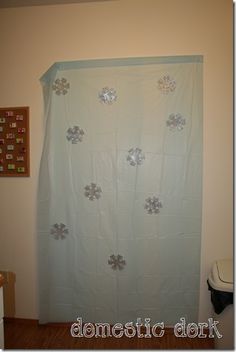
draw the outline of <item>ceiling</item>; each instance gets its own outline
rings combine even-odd
[[[109,1],[111,0],[0,0],[0,8],[8,8],[15,7],[32,6],[49,5],[60,4],[81,3],[90,2]]]

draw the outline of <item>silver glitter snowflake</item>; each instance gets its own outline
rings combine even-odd
[[[166,121],[166,125],[168,126],[170,130],[176,130],[181,131],[184,127],[185,123],[186,123],[184,118],[183,118],[181,114],[177,113],[177,114],[172,113],[171,115],[170,113],[168,120]]]
[[[60,78],[62,79],[57,78],[59,79],[56,79],[52,87],[53,91],[54,90],[57,95],[62,95],[60,94],[64,95],[67,94],[68,90],[70,87],[70,85],[65,78]]]
[[[160,212],[160,208],[162,208],[162,204],[159,199],[158,197],[153,196],[152,198],[150,197],[145,200],[146,201],[146,205],[145,203],[144,207],[147,211],[148,214],[156,214]]]
[[[101,188],[94,183],[90,183],[92,184],[88,185],[84,188],[85,190],[84,194],[89,200],[93,201],[95,199],[99,199],[101,196],[102,191]]]
[[[131,148],[128,152],[127,160],[129,163],[129,164],[133,166],[140,165],[142,164],[145,158],[145,156],[140,148]]]
[[[67,137],[66,135],[67,140],[72,142],[72,144],[77,144],[78,142],[82,142],[83,137],[84,133],[84,131],[78,126],[74,126],[73,128],[69,128],[67,131]]]
[[[158,80],[158,88],[163,92],[161,93],[167,94],[174,91],[176,87],[176,83],[174,79],[173,79],[168,75],[166,75],[164,76]]]
[[[64,236],[69,233],[68,229],[67,229],[65,224],[62,223],[58,224],[57,223],[53,225],[50,232],[54,237],[54,238],[58,240],[59,239],[63,239],[67,236]]]
[[[126,264],[126,262],[120,254],[116,255],[112,254],[114,255],[111,255],[109,261],[108,259],[108,264],[112,266],[110,267],[114,270],[122,270]]]
[[[101,102],[106,104],[111,105],[115,100],[116,102],[117,96],[116,92],[114,88],[105,87],[100,91],[98,96]]]

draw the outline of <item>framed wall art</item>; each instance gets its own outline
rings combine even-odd
[[[29,107],[10,107],[6,108],[0,108],[0,177],[26,177],[30,176],[30,167],[29,134]]]

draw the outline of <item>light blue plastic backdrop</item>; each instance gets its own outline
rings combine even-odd
[[[196,56],[79,61],[54,64],[41,79],[45,102],[45,137],[40,170],[38,200],[39,295],[40,305],[40,322],[74,321],[81,316],[84,322],[136,322],[137,318],[151,318],[151,324],[162,321],[167,325],[174,325],[182,316],[192,322],[198,319],[199,280],[201,225],[202,168],[202,56]]]

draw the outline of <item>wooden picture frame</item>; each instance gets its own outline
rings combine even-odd
[[[30,156],[29,129],[29,107],[10,107],[6,108],[0,108],[0,177],[30,177]]]

